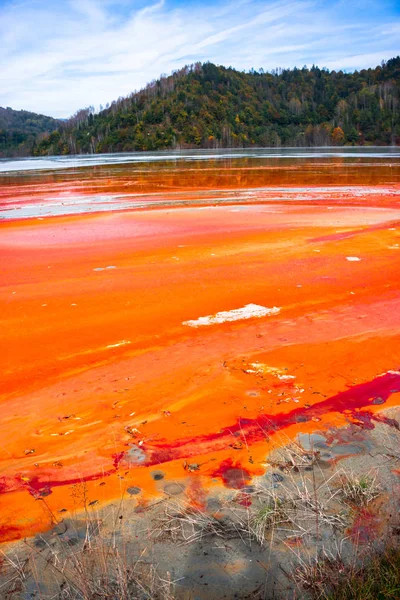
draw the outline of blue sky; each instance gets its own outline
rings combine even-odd
[[[332,69],[352,70],[375,65],[400,53],[400,2],[396,0],[229,0],[206,1],[193,0],[17,0],[0,0],[0,49],[1,63],[0,106],[31,110],[58,117],[67,117],[80,108],[90,105],[97,107],[143,86],[160,75],[196,61],[209,61],[239,69],[289,67],[315,64]]]

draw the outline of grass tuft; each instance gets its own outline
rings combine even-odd
[[[248,527],[249,532],[261,546],[265,545],[267,533],[281,524],[289,522],[289,519],[284,507],[284,503],[279,499],[275,497],[272,497],[264,504],[251,516]]]
[[[350,473],[342,476],[341,497],[344,502],[351,505],[361,507],[366,506],[375,499],[382,493],[382,487],[376,482],[377,477],[376,474],[368,474],[357,477]]]
[[[164,541],[168,540],[175,543],[184,545],[200,541],[203,537],[212,536],[227,538],[237,534],[233,524],[224,520],[219,519],[199,508],[192,506],[187,502],[183,501],[172,502],[166,503],[165,507],[164,514],[155,519],[155,525],[152,532],[154,539],[158,541]]]
[[[389,548],[384,553],[374,555],[368,563],[356,568],[350,565],[345,565],[340,558],[326,557],[322,559],[313,561],[308,564],[303,563],[295,569],[293,577],[296,583],[309,594],[313,600],[400,600],[400,548]]]

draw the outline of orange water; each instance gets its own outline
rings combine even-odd
[[[11,540],[49,528],[68,511],[81,508],[97,499],[101,504],[124,495],[129,487],[139,486],[147,498],[160,488],[151,475],[160,470],[164,475],[163,483],[184,479],[191,490],[221,482],[237,488],[265,470],[267,451],[294,438],[300,432],[310,432],[351,421],[372,428],[382,408],[399,404],[400,328],[399,276],[400,268],[400,168],[395,161],[303,160],[267,163],[237,159],[196,164],[151,164],[139,169],[125,165],[3,176],[0,180],[1,205],[9,207],[61,203],[66,197],[131,192],[156,195],[158,205],[147,208],[4,221],[0,223],[1,283],[0,294],[2,327],[0,332],[2,429],[0,453],[0,539]],[[194,328],[184,322],[251,304],[280,308],[279,314]],[[176,190],[188,205],[176,205]],[[245,190],[257,188],[250,196],[239,195]],[[202,190],[214,191],[211,199]],[[188,464],[200,467],[191,473]]]

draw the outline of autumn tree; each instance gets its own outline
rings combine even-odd
[[[345,135],[341,127],[336,127],[333,131],[331,135],[332,142],[336,145],[342,145],[345,139]]]

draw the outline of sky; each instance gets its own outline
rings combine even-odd
[[[0,106],[29,110],[65,119],[79,109],[92,105],[96,108],[141,88],[161,74],[168,74],[186,64],[209,61],[241,70],[287,68],[317,65],[331,69],[351,71],[376,65],[400,53],[400,0],[213,0],[0,0]]]

